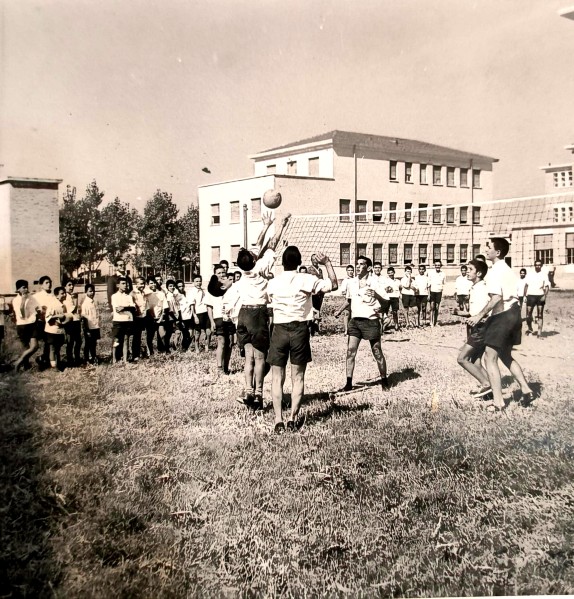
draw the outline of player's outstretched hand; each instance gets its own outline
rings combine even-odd
[[[270,226],[274,220],[271,212],[267,212],[262,214],[261,219],[264,226]]]
[[[330,261],[327,255],[321,252],[317,252],[316,255],[317,260],[319,264],[324,265],[325,265]]]
[[[283,226],[286,226],[292,215],[290,214],[292,213],[288,213],[283,219]]]

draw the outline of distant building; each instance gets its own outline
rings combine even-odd
[[[545,192],[549,194],[556,193],[563,191],[574,191],[573,180],[573,174],[574,160],[571,160],[563,164],[557,165],[550,165],[539,168],[545,172]],[[574,154],[574,144],[565,146],[565,149]]]
[[[14,284],[17,279],[28,279],[31,291],[34,283],[41,275],[49,275],[55,284],[60,282],[59,216],[58,190],[61,179],[44,179],[9,177],[0,177],[0,294],[15,293]]]
[[[201,272],[205,276],[210,274],[212,265],[224,258],[233,264],[246,236],[250,246],[260,230],[262,194],[268,189],[278,189],[285,199],[277,214],[288,212],[299,215],[341,214],[340,225],[324,239],[313,239],[314,245],[300,246],[306,263],[315,249],[325,249],[336,266],[341,268],[354,261],[354,233],[349,214],[358,213],[357,251],[387,264],[428,263],[439,256],[445,263],[458,264],[481,252],[488,231],[482,224],[479,204],[492,200],[492,177],[495,158],[414,140],[340,131],[331,132],[250,155],[254,163],[254,177],[212,184],[199,187]],[[415,244],[389,238],[394,224],[421,225]],[[441,244],[432,225],[450,226],[451,243]],[[460,226],[460,235],[453,235],[453,226]]]

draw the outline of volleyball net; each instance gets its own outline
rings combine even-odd
[[[357,202],[356,211],[347,213],[293,215],[284,234],[288,244],[299,247],[305,264],[310,263],[311,254],[321,251],[327,254],[334,265],[342,267],[356,262],[357,256],[364,255],[385,265],[430,264],[439,259],[446,265],[458,265],[467,262],[478,254],[484,254],[488,240],[495,236],[508,239],[511,245],[509,257],[514,267],[531,266],[537,258],[545,264],[574,264],[574,192],[451,205],[398,202],[388,203],[390,210],[372,210],[373,202]]]

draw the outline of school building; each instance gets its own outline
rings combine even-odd
[[[440,258],[450,279],[458,274],[459,266],[485,250],[487,241],[493,236],[503,236],[511,241],[511,252],[508,258],[513,267],[531,266],[536,258],[557,266],[558,275],[574,267],[574,231],[571,175],[562,167],[548,167],[553,186],[545,196],[498,201],[492,201],[493,171],[497,158],[414,140],[341,131],[331,132],[250,155],[254,176],[199,187],[201,271],[204,277],[211,274],[213,265],[226,258],[232,265],[241,246],[252,246],[261,228],[261,198],[266,190],[275,189],[281,192],[284,201],[274,216],[278,221],[287,211],[295,216],[286,233],[287,240],[301,248],[304,263],[308,264],[312,253],[318,250],[328,253],[341,279],[347,264],[354,264],[357,255],[364,254],[386,265],[429,264]]]

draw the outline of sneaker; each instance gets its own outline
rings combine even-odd
[[[261,394],[255,393],[254,398],[252,405],[251,404],[252,409],[257,411],[263,409],[263,398]]]
[[[274,433],[277,434],[283,434],[285,431],[285,426],[283,422],[279,422],[275,424],[274,429]]]
[[[286,426],[288,432],[296,432],[298,431],[304,426],[306,418],[305,415],[301,415],[303,416],[298,417],[296,421],[290,420],[288,421]]]
[[[491,386],[486,386],[484,387],[479,388],[481,389],[474,390],[470,392],[470,395],[475,398],[480,398],[485,396],[491,393],[493,391],[492,390]]]
[[[390,389],[390,383],[387,377],[381,379],[381,386],[384,392],[385,391],[389,391]]]
[[[236,398],[236,402],[249,406],[251,406],[254,400],[254,393],[250,391],[245,391],[242,395]]]

